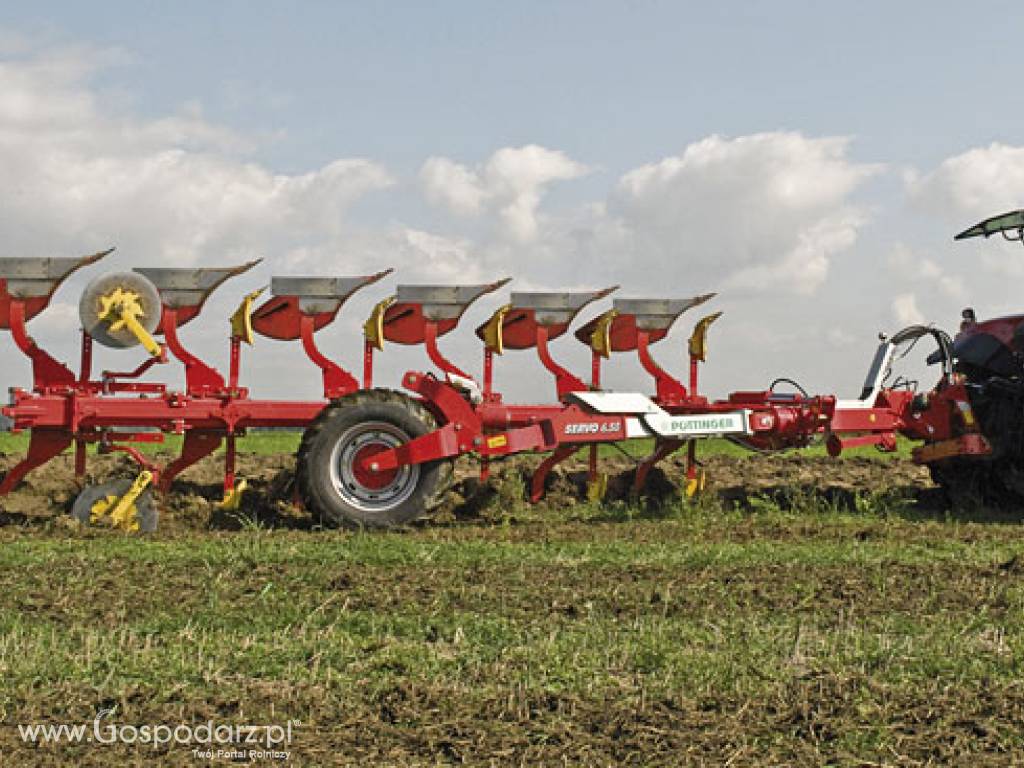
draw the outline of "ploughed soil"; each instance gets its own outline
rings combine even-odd
[[[65,514],[77,491],[69,456],[33,474],[0,505],[0,765],[439,765],[1024,765],[1024,528],[1017,517],[951,515],[925,470],[903,460],[793,456],[708,457],[702,502],[681,503],[682,461],[672,458],[650,474],[645,497],[632,501],[630,458],[603,457],[609,488],[604,504],[586,502],[584,462],[569,462],[552,474],[544,502],[525,505],[525,481],[540,458],[522,457],[494,464],[490,481],[480,483],[470,462],[458,464],[455,485],[431,520],[398,532],[319,531],[312,515],[293,504],[293,456],[244,454],[238,470],[251,486],[238,512],[220,511],[221,466],[215,457],[191,468],[161,500],[161,530],[146,538],[82,529]],[[112,709],[104,724],[298,724],[287,763],[275,756],[205,758],[182,745],[30,743],[18,734],[17,723],[86,723]],[[125,456],[91,457],[89,483],[135,473]]]
[[[813,498],[841,509],[855,509],[859,499],[883,495],[907,500],[923,510],[941,510],[946,503],[943,494],[931,481],[927,470],[907,461],[866,458],[837,459],[796,455],[717,456],[701,459],[706,478],[704,495],[747,510],[767,501],[789,508]],[[157,495],[161,530],[239,529],[254,522],[270,527],[313,528],[322,524],[299,506],[294,489],[294,455],[239,454],[236,475],[249,483],[239,510],[227,513],[218,507],[222,497],[222,458],[208,456],[177,479],[170,493]],[[520,456],[493,463],[488,481],[479,481],[476,460],[462,459],[456,465],[455,482],[443,506],[432,516],[438,522],[485,517],[491,512],[505,513],[524,502],[529,478],[540,457]],[[28,475],[19,487],[0,502],[0,524],[61,524],[83,484],[74,480],[71,455],[65,455]],[[685,479],[685,459],[672,456],[650,472],[640,497],[632,493],[636,461],[627,456],[601,456],[600,467],[608,478],[604,503],[636,501],[648,511],[678,502]],[[536,512],[587,503],[587,474],[583,454],[557,467],[548,478],[546,493]],[[137,474],[137,467],[127,456],[117,455],[91,456],[84,485]],[[15,456],[0,456],[0,473],[15,463]]]

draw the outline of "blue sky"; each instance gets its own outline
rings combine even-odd
[[[0,62],[9,104],[0,99],[0,130],[9,136],[0,167],[9,180],[5,230],[18,253],[59,252],[117,243],[119,266],[171,261],[206,265],[263,255],[265,274],[304,271],[353,272],[392,264],[411,280],[516,276],[523,288],[622,283],[636,293],[685,294],[720,289],[727,313],[709,381],[718,392],[757,385],[769,375],[798,374],[821,391],[855,391],[876,331],[919,319],[954,327],[961,303],[977,303],[981,316],[1014,308],[1015,253],[994,245],[953,248],[950,236],[979,217],[1024,204],[1024,162],[1014,76],[1021,70],[1020,33],[1024,10],[1016,3],[583,3],[108,2],[9,4],[0,9]],[[57,297],[52,319],[36,321],[57,331],[75,322],[71,285]],[[269,392],[291,392],[275,363],[253,361]],[[361,305],[331,338],[348,356]],[[216,357],[222,345],[201,334],[193,342]],[[210,311],[227,312],[236,296],[226,289]],[[644,385],[623,367],[620,386]],[[472,342],[459,338],[453,347],[468,356]],[[531,384],[516,382],[512,391],[532,395]],[[396,355],[395,369],[416,357]]]
[[[212,121],[285,137],[260,149],[259,156],[284,171],[298,171],[344,155],[386,157],[397,167],[414,168],[426,154],[482,155],[499,146],[533,143],[563,148],[573,156],[598,161],[613,172],[665,155],[711,132],[738,135],[776,129],[857,136],[859,150],[876,158],[930,164],[970,143],[1014,139],[1013,75],[1019,68],[1021,6],[1017,3],[890,2],[838,3],[784,2],[488,2],[434,3],[135,2],[6,4],[0,15],[7,29],[124,50],[129,62],[100,81],[125,93],[142,114],[159,115],[187,101],[199,101]]]

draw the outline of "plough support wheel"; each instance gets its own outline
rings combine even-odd
[[[116,528],[129,532],[151,533],[157,529],[158,511],[144,474],[135,480],[124,478],[88,486],[76,498],[71,511],[72,516],[84,525],[98,525]]]
[[[84,330],[95,340],[106,347],[127,348],[142,343],[149,348],[156,345],[151,336],[156,332],[162,316],[162,307],[157,289],[146,277],[134,272],[118,272],[101,275],[89,283],[82,294],[79,306],[80,319]]]
[[[435,419],[421,404],[404,394],[388,390],[375,389],[361,391],[333,401],[304,433],[297,457],[297,483],[304,505],[327,522],[348,526],[381,528],[401,525],[429,512],[439,504],[453,479],[452,460],[441,460],[373,473],[365,470],[365,458],[376,452],[392,449],[438,428]]]

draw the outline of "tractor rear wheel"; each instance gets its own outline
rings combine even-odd
[[[362,467],[366,457],[380,451],[395,448],[438,428],[437,422],[427,409],[417,401],[401,393],[389,390],[376,389],[357,392],[331,402],[304,432],[297,456],[297,485],[304,505],[326,522],[357,527],[387,528],[402,525],[426,514],[440,504],[453,479],[453,461],[449,459],[404,466],[372,474]]]
[[[1019,473],[1008,461],[988,462],[952,459],[929,467],[932,480],[942,488],[952,508],[966,510],[979,507],[1001,508],[1018,507],[1024,500],[1020,489],[1013,481]]]

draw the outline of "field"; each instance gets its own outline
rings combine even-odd
[[[1024,760],[1024,543],[1018,515],[978,510],[951,513],[925,472],[902,458],[746,457],[716,444],[707,460],[709,491],[697,502],[682,501],[673,482],[658,474],[647,502],[621,500],[621,478],[605,505],[579,501],[580,465],[557,475],[547,502],[532,508],[522,501],[523,460],[498,465],[493,483],[478,489],[460,464],[462,480],[437,518],[396,533],[321,530],[307,515],[271,498],[289,492],[291,435],[276,435],[251,442],[241,467],[255,489],[237,515],[216,510],[218,469],[211,459],[186,476],[166,503],[159,533],[143,538],[80,528],[61,513],[73,493],[69,459],[35,476],[4,503],[0,529],[0,753],[3,765],[195,764],[205,762],[185,746],[25,744],[16,726],[28,723],[89,723],[105,707],[118,724],[241,723],[294,725],[290,764],[697,765],[1003,765]],[[97,475],[128,471],[121,458],[100,457]],[[667,478],[679,478],[681,468],[668,462]],[[630,464],[621,457],[610,461],[621,472]]]

